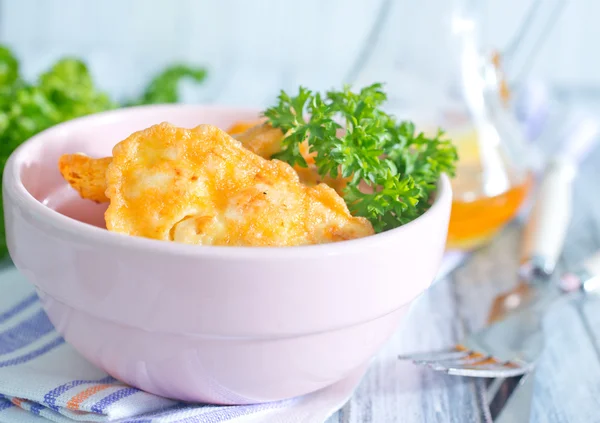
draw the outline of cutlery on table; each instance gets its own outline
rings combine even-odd
[[[512,423],[522,421],[529,421],[534,388],[535,374],[535,369],[521,376],[505,378],[486,379],[485,384],[481,378],[477,386],[482,406],[482,421],[488,423]],[[600,288],[600,250],[572,270],[562,275],[559,282],[560,288],[565,292],[583,291],[588,293],[595,292]]]
[[[587,259],[573,272],[566,273],[561,277],[560,282],[538,290],[527,306],[515,310],[505,316],[502,320],[492,324],[477,332],[470,335],[461,343],[449,349],[438,351],[400,356],[401,359],[409,359],[420,365],[424,365],[432,369],[454,375],[494,378],[504,378],[522,375],[533,369],[535,363],[543,347],[544,340],[541,322],[546,312],[561,296],[578,291],[586,293],[595,292],[600,286],[600,251]]]
[[[534,378],[535,370],[524,375],[502,379],[477,379],[476,384],[476,393],[480,407],[480,421],[486,423],[513,423],[523,421],[529,421],[529,416],[531,412],[531,401],[533,394]]]
[[[488,323],[498,321],[511,311],[527,302],[536,289],[545,285],[547,280],[552,276],[563,247],[571,216],[572,186],[576,173],[576,163],[568,158],[557,158],[548,165],[536,194],[533,205],[524,228],[523,234],[520,264],[518,273],[519,281],[516,287],[507,292],[496,297],[492,305],[488,319]]]
[[[571,213],[570,205],[572,184],[576,171],[576,164],[567,157],[553,160],[545,172],[524,230],[522,257],[520,269],[521,281],[516,289],[498,297],[494,302],[490,316],[490,325],[479,331],[468,336],[457,345],[441,351],[404,355],[399,358],[412,360],[417,364],[450,374],[475,377],[508,377],[521,375],[531,370],[543,347],[543,333],[541,329],[541,322],[545,311],[559,295],[558,290],[547,283],[562,249]]]
[[[519,271],[519,282],[516,287],[496,298],[488,318],[488,324],[501,319],[507,312],[526,303],[533,291],[533,287],[544,283],[552,274],[562,250],[571,214],[571,195],[572,183],[579,165],[599,141],[600,126],[595,118],[582,110],[566,109],[561,117],[565,122],[557,137],[563,141],[553,156],[554,158],[547,167],[536,194],[534,203],[525,226]],[[556,129],[551,136],[556,137]]]
[[[486,405],[483,409],[483,421],[498,423],[512,423],[520,421],[529,421],[534,387],[535,370],[520,376],[501,379],[485,379],[490,381],[484,385],[480,382],[481,395],[484,396],[483,401]],[[561,289],[566,292],[582,291],[587,293],[596,292],[600,286],[600,250],[572,270],[562,275],[559,282]]]
[[[489,406],[489,413],[492,422],[499,423],[503,423],[530,422],[531,406],[533,395],[535,376],[535,370],[520,377],[507,379],[502,384],[501,388]]]

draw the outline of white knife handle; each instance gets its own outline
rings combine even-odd
[[[572,272],[565,273],[561,278],[560,283],[560,287],[565,291],[569,292],[580,289],[588,293],[598,291],[600,287],[600,251],[598,251],[589,257],[577,268]]]
[[[576,173],[576,165],[573,161],[566,158],[556,158],[550,163],[546,170],[536,195],[532,209],[524,230],[523,247],[521,258],[521,264],[528,275],[548,276],[553,272],[559,257],[562,251],[564,242],[571,216],[572,194],[572,183]]]

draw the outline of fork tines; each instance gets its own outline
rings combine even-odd
[[[492,356],[483,354],[475,350],[469,349],[462,345],[456,345],[451,348],[433,352],[415,354],[411,354],[398,357],[401,359],[411,359],[415,364],[425,366],[437,371],[441,371],[453,375],[487,377],[509,377],[521,375],[532,369],[534,365],[516,360],[502,361]]]

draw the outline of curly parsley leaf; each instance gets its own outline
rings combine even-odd
[[[435,137],[429,137],[422,133],[416,133],[414,124],[406,121],[400,122],[381,108],[387,99],[382,84],[375,83],[354,93],[348,85],[337,91],[329,91],[323,96],[301,86],[297,95],[293,97],[282,91],[275,106],[269,108],[263,113],[273,127],[281,128],[285,135],[282,144],[282,151],[273,157],[294,165],[307,166],[299,147],[306,141],[310,152],[316,153],[315,162],[320,176],[351,178],[344,191],[344,198],[351,212],[355,215],[368,218],[377,232],[388,230],[414,220],[429,208],[431,194],[435,191],[437,181],[442,173],[454,175],[457,154],[456,149],[450,141],[444,139],[441,130]]]

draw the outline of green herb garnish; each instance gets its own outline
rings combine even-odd
[[[307,140],[310,152],[316,152],[315,161],[320,177],[352,177],[344,190],[343,196],[352,214],[368,218],[377,233],[400,226],[415,219],[429,208],[431,195],[435,191],[437,182],[442,172],[454,176],[457,150],[449,140],[443,139],[444,134],[440,129],[434,138],[415,131],[414,123],[408,121],[400,122],[381,108],[387,98],[380,84],[373,84],[355,93],[348,85],[340,91],[328,91],[323,95],[301,87],[297,95],[293,97],[282,91],[278,97],[278,104],[266,110],[264,114],[272,126],[282,129],[285,135],[282,144],[282,151],[273,157],[293,165],[308,166],[300,151],[300,144]]]
[[[8,48],[0,45],[0,170],[1,173],[9,156],[20,144],[34,135],[56,124],[78,117],[119,107],[120,104],[112,100],[95,86],[85,63],[75,58],[65,58],[60,60],[33,83],[26,82],[20,74],[18,60]],[[178,101],[178,85],[181,80],[188,77],[198,82],[203,81],[206,75],[206,69],[177,64],[168,68],[153,79],[139,99],[127,104],[174,103]],[[7,254],[3,209],[0,209],[0,259]]]

